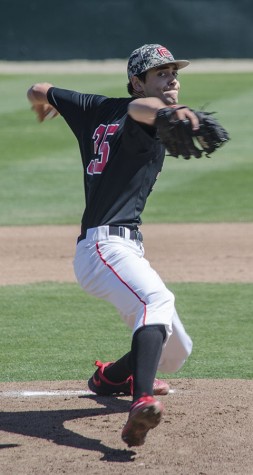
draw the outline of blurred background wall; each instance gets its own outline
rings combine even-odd
[[[0,0],[0,60],[49,60],[127,58],[133,49],[146,43],[159,43],[171,49],[175,57],[185,57],[193,59],[202,58],[253,58],[253,0],[57,0]]]

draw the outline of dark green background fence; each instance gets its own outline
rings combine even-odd
[[[49,60],[84,59],[126,58],[133,49],[145,43],[159,43],[169,47],[176,57],[199,58],[253,58],[253,32],[253,0],[247,0],[54,0],[0,0],[0,60]]]

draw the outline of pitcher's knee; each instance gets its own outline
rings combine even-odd
[[[172,324],[173,316],[175,308],[175,298],[173,293],[166,289],[166,291],[162,291],[154,293],[154,294],[149,296],[147,301],[146,310],[145,324],[155,324],[153,323],[165,325],[171,329],[172,329]]]

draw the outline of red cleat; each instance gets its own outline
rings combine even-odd
[[[121,394],[126,395],[131,395],[132,393],[133,379],[131,375],[124,381],[119,383],[115,383],[109,380],[104,374],[105,368],[113,364],[113,362],[109,362],[103,363],[99,361],[96,361],[95,364],[98,368],[93,375],[88,381],[88,386],[90,390],[98,395],[117,395]],[[164,380],[155,379],[153,386],[153,392],[154,396],[167,395],[169,392],[169,386]]]
[[[129,447],[134,446],[140,446],[144,444],[147,434],[149,430],[155,428],[160,422],[162,414],[163,408],[161,403],[150,396],[145,396],[138,399],[131,407],[128,420],[122,432],[122,439]]]
[[[124,381],[120,383],[115,383],[108,380],[104,374],[104,369],[109,366],[113,364],[113,362],[101,363],[100,361],[96,361],[95,364],[98,368],[93,375],[88,381],[88,386],[90,390],[98,395],[120,395],[118,394],[131,395],[132,379],[132,375]]]

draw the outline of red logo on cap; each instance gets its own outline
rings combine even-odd
[[[160,56],[165,57],[169,57],[167,58],[173,59],[173,57],[171,53],[164,47],[159,47],[161,48],[157,48],[157,50],[160,55]]]

